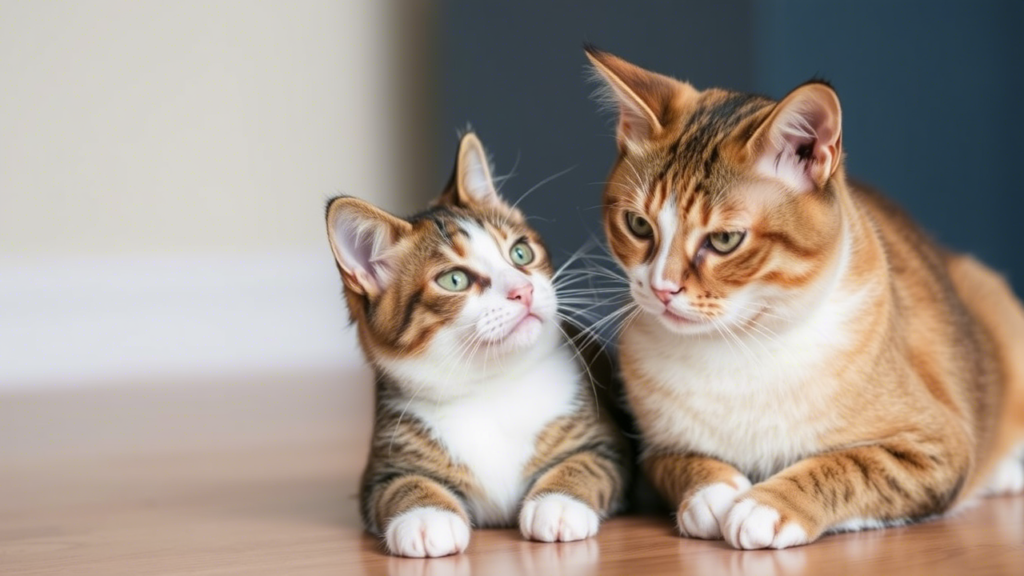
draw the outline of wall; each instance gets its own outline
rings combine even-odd
[[[777,98],[815,74],[830,79],[843,100],[844,142],[849,172],[891,195],[942,242],[958,250],[970,251],[1011,278],[1019,294],[1024,288],[1024,260],[1019,249],[1018,222],[1024,211],[1024,188],[1016,165],[1024,154],[1024,112],[1018,97],[1024,90],[1024,76],[1019,72],[1024,58],[1024,2],[891,2],[872,0],[853,3],[827,3],[793,0],[756,3],[755,87]]]
[[[441,149],[436,171],[439,186],[450,170],[456,142],[455,130],[471,122],[493,157],[498,175],[514,174],[501,188],[513,200],[549,177],[568,171],[530,193],[520,204],[553,250],[557,260],[562,260],[590,238],[600,236],[600,198],[604,181],[615,155],[613,116],[600,112],[590,96],[597,86],[589,81],[582,45],[586,41],[652,69],[693,81],[697,86],[722,85],[752,90],[754,82],[751,54],[754,48],[751,14],[746,1],[671,3],[620,2],[601,0],[582,4],[534,1],[503,3],[445,2],[440,14],[440,120],[434,140],[447,145]]]
[[[834,82],[844,107],[844,145],[851,175],[885,190],[941,240],[959,250],[974,252],[1010,277],[1020,291],[1024,280],[1024,258],[1020,257],[1017,221],[1024,212],[1024,197],[1016,166],[1024,151],[1024,108],[1017,102],[1024,88],[1020,65],[1024,60],[1024,4],[1017,2],[886,2],[826,3],[810,0],[632,3],[601,1],[582,4],[529,1],[513,3],[446,3],[443,11],[442,62],[443,119],[435,140],[452,142],[453,129],[472,121],[493,154],[499,173],[516,172],[505,188],[514,199],[545,178],[566,169],[573,170],[536,190],[521,204],[561,258],[593,235],[600,236],[599,203],[604,180],[615,154],[612,119],[590,100],[581,45],[586,40],[647,68],[690,81],[699,88],[718,86],[782,97],[795,86],[817,75]]]
[[[846,117],[845,143],[851,171],[898,198],[945,243],[977,253],[1020,283],[1024,273],[1015,221],[1024,210],[1015,171],[1024,123],[1016,98],[1021,93],[1024,15],[1020,3],[872,2],[832,6],[810,1],[633,3],[600,0],[582,5],[533,1],[510,3],[445,2],[439,5],[393,1],[158,3],[99,0],[87,3],[0,2],[0,303],[0,387],[109,383],[146,384],[163,374],[188,382],[188,375],[357,366],[361,361],[349,331],[322,225],[322,202],[337,192],[357,194],[399,213],[412,212],[440,189],[450,170],[456,130],[472,122],[493,154],[499,174],[516,173],[503,189],[513,199],[554,174],[570,171],[538,188],[521,204],[561,259],[600,231],[598,206],[604,179],[614,155],[612,119],[590,101],[581,45],[585,40],[651,68],[703,85],[762,91],[776,98],[814,74],[830,78],[840,91]]]
[[[392,210],[405,211],[418,202],[406,189],[417,173],[395,169],[420,142],[407,134],[403,106],[419,77],[403,73],[403,62],[416,62],[424,34],[402,34],[410,22],[395,2],[139,2],[104,0],[84,3],[0,2],[0,192],[0,386],[83,385],[99,382],[147,383],[154,375],[254,371],[269,367],[336,367],[359,362],[340,298],[340,285],[324,235],[323,201],[340,192],[358,194]]]

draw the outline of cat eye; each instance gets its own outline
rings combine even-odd
[[[628,212],[626,216],[628,226],[631,232],[638,237],[643,238],[647,238],[653,236],[653,227],[647,219],[640,215],[634,212]]]
[[[461,292],[467,290],[470,284],[470,280],[468,275],[465,271],[456,269],[444,273],[437,277],[436,281],[438,285],[450,292]]]
[[[710,246],[717,252],[721,254],[727,254],[735,250],[739,245],[745,236],[745,232],[741,231],[729,231],[727,232],[714,232],[709,234],[707,241]]]
[[[535,258],[534,252],[526,242],[519,242],[514,245],[510,251],[510,258],[514,264],[521,266],[529,265]]]

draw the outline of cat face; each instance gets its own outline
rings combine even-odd
[[[345,286],[350,312],[359,329],[360,341],[371,360],[406,381],[457,393],[460,384],[502,368],[557,339],[556,311],[557,303],[547,252],[537,233],[527,226],[521,212],[508,206],[495,191],[483,146],[473,134],[467,134],[461,143],[452,182],[432,208],[407,220],[394,217],[361,200],[345,197],[334,199],[328,207],[328,233]]]
[[[628,275],[631,294],[642,310],[672,332],[697,335],[758,328],[779,318],[795,318],[820,295],[843,252],[839,201],[830,184],[841,163],[839,101],[829,86],[817,82],[802,86],[778,103],[762,97],[716,90],[698,91],[689,85],[639,68],[606,53],[592,51],[587,53],[607,90],[607,99],[619,110],[618,141],[620,154],[604,196],[604,226],[613,253]]]

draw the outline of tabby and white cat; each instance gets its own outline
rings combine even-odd
[[[367,530],[383,536],[388,550],[397,556],[436,557],[464,551],[470,539],[470,526],[506,526],[517,520],[523,536],[540,541],[573,541],[596,535],[600,519],[621,507],[627,475],[628,451],[612,420],[597,406],[586,371],[560,328],[552,266],[544,245],[518,209],[509,206],[496,192],[485,152],[475,134],[462,137],[451,183],[432,208],[408,219],[398,218],[354,197],[337,197],[327,207],[327,232],[343,281],[346,300],[364,352],[376,371],[376,412],[371,449],[361,486],[361,514]]]
[[[900,524],[939,515],[980,494],[1016,493],[1024,489],[1020,451],[1024,435],[1024,311],[1004,280],[977,261],[939,248],[887,199],[847,181],[843,165],[839,97],[827,83],[807,82],[778,102],[763,97],[715,89],[698,91],[689,84],[641,69],[608,53],[586,51],[611,103],[619,112],[617,135],[619,154],[604,195],[604,226],[612,251],[626,274],[635,304],[643,311],[620,336],[620,356],[628,399],[643,437],[642,466],[660,494],[677,510],[678,528],[684,536],[725,540],[735,548],[783,548],[813,541],[825,532]]]

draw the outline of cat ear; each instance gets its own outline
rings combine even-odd
[[[391,279],[393,275],[391,250],[401,237],[411,231],[412,227],[407,221],[398,218],[360,199],[349,197],[339,197],[330,201],[327,210],[327,231],[331,247],[346,287],[357,293],[372,296],[380,293]]]
[[[481,142],[474,132],[467,132],[461,139],[458,152],[457,163],[457,185],[459,197],[464,203],[471,203],[484,205],[498,203],[500,200],[493,182],[490,164],[485,150]]]
[[[621,151],[628,146],[640,145],[658,136],[670,120],[673,102],[689,93],[697,93],[691,85],[648,71],[606,52],[587,46],[585,52],[593,67],[594,75],[603,85],[604,90],[598,90],[597,99],[610,103],[618,109],[619,115],[617,138]]]
[[[448,187],[439,199],[437,203],[464,206],[479,206],[496,205],[502,202],[496,190],[491,173],[491,169],[487,154],[479,138],[472,132],[468,132],[461,137],[456,159],[456,163]]]
[[[821,189],[838,168],[841,160],[841,110],[838,97],[833,89],[825,83],[815,82],[798,87],[781,101],[748,141],[750,152],[755,159],[755,169],[764,176],[780,179],[795,190],[802,192]]]

